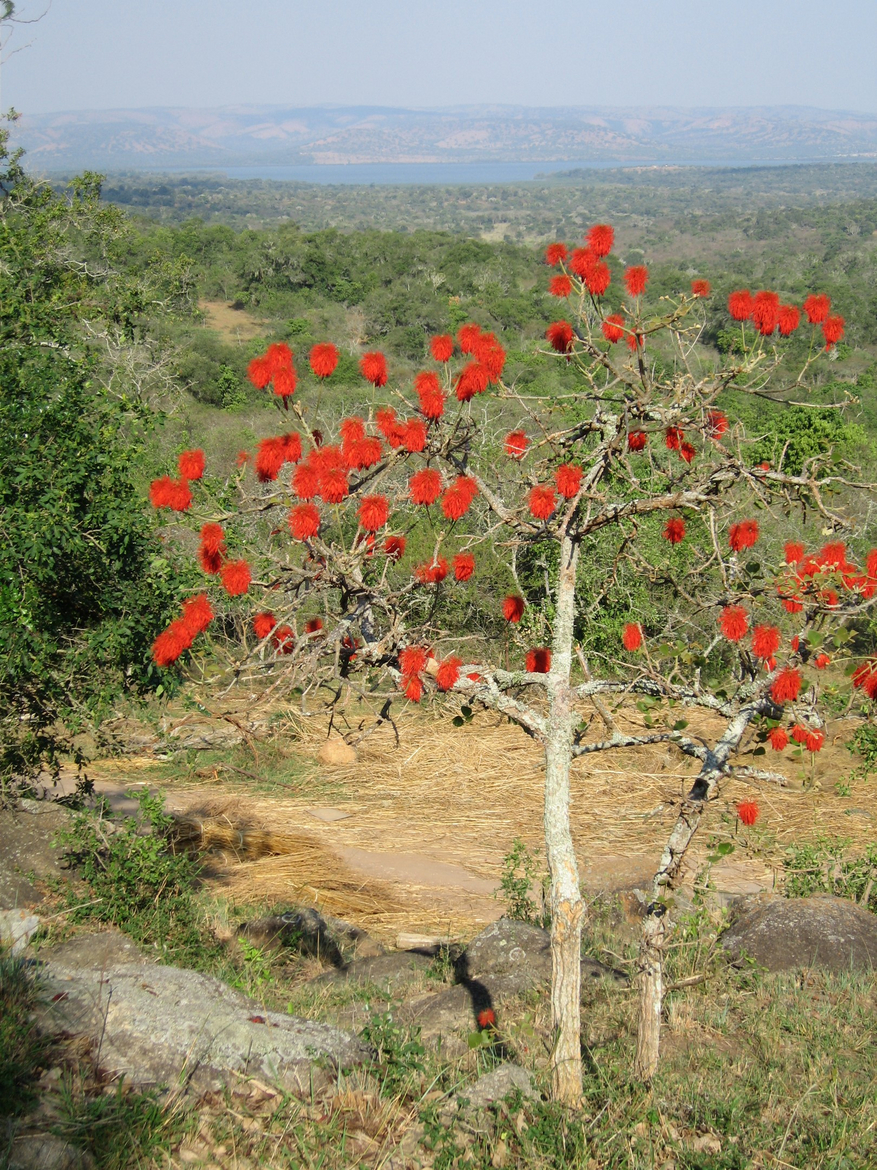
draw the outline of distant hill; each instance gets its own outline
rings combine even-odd
[[[232,106],[213,110],[173,108],[65,112],[24,116],[14,128],[14,141],[27,149],[30,162],[46,169],[89,167],[105,169],[203,166],[504,161],[729,162],[877,159],[877,115],[796,107],[715,108],[711,109],[470,106],[431,110],[366,107],[330,107]]]

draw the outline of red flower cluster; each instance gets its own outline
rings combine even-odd
[[[572,290],[572,282],[569,276],[563,274],[559,274],[551,278],[549,285],[549,294],[558,298],[564,298],[569,296]]]
[[[432,355],[435,360],[441,363],[445,363],[449,361],[453,355],[454,345],[453,338],[449,335],[437,335],[432,338],[430,342],[430,350]]]
[[[612,344],[619,342],[625,334],[624,321],[624,317],[620,314],[612,314],[605,319],[600,327],[604,338]]]
[[[472,576],[475,570],[475,558],[473,554],[469,553],[459,553],[453,557],[453,569],[456,580],[463,582],[468,581]]]
[[[362,497],[358,512],[360,523],[366,531],[375,532],[386,524],[389,518],[389,506],[387,498],[382,495],[367,495]]]
[[[436,676],[436,684],[440,690],[446,691],[452,689],[458,680],[460,675],[460,669],[463,660],[455,656],[450,656],[441,661]]]
[[[630,652],[640,649],[643,644],[643,633],[640,623],[629,623],[625,625],[622,637],[622,642],[625,649]]]
[[[722,633],[729,641],[738,642],[745,636],[749,628],[746,611],[740,606],[730,605],[723,608],[719,617],[719,622]]]
[[[401,675],[401,688],[409,699],[415,702],[419,702],[423,692],[423,687],[420,675],[427,664],[428,652],[424,647],[410,646],[402,650],[399,655],[399,668]]]
[[[565,261],[568,254],[566,246],[562,243],[552,243],[546,248],[545,257],[546,264],[553,267]]]
[[[202,478],[205,470],[205,457],[202,449],[183,451],[179,457],[178,466],[180,477],[186,481],[198,480]]]
[[[509,457],[521,460],[526,452],[528,445],[528,439],[524,431],[513,431],[506,436],[505,443],[505,452]]]
[[[280,471],[285,463],[298,463],[302,456],[301,436],[294,431],[284,435],[263,439],[258,444],[255,463],[258,480],[264,483],[276,480]]]
[[[752,651],[754,656],[762,660],[771,658],[779,648],[781,640],[779,628],[765,625],[758,625],[753,629],[752,644]]]
[[[525,664],[527,672],[532,673],[549,674],[551,665],[551,651],[547,648],[535,648],[527,652]]]
[[[459,520],[468,510],[478,493],[477,485],[473,477],[459,476],[444,492],[441,499],[442,510],[447,519],[454,521]]]
[[[596,256],[602,258],[611,252],[614,242],[614,229],[608,224],[598,224],[591,227],[586,236],[586,243]]]
[[[502,609],[504,618],[511,623],[518,623],[521,619],[523,615],[525,607],[525,603],[523,598],[517,595],[507,595],[503,602]]]
[[[225,561],[220,570],[220,577],[223,588],[231,596],[238,596],[247,593],[252,579],[250,568],[246,560],[238,560],[236,561]]]
[[[297,377],[293,364],[293,353],[285,343],[274,343],[269,345],[265,354],[252,360],[249,364],[247,373],[250,381],[258,389],[264,389],[273,383],[273,393],[283,399],[286,406],[289,397],[295,392]]]
[[[627,290],[630,296],[637,297],[641,295],[645,290],[649,275],[647,267],[642,266],[631,266],[625,272],[624,279]]]
[[[748,800],[739,802],[736,807],[737,814],[740,820],[745,826],[750,827],[755,824],[760,812],[757,802]]]
[[[226,551],[224,531],[219,524],[208,522],[203,525],[200,534],[199,559],[203,570],[207,573],[213,575],[218,573],[222,565]]]
[[[786,731],[780,727],[776,727],[769,732],[768,737],[772,749],[779,752],[785,749],[788,745],[789,741],[789,737]]]
[[[566,499],[571,499],[577,494],[580,488],[583,476],[583,469],[577,465],[563,464],[555,471],[554,478],[558,493]]]
[[[696,279],[691,281],[691,289],[692,295],[696,298],[705,298],[709,296],[711,291],[711,286],[709,280],[700,279]]]
[[[339,356],[339,352],[335,345],[330,343],[318,343],[312,346],[309,356],[309,361],[313,374],[322,380],[331,376],[337,367]]]
[[[298,541],[304,541],[313,537],[318,533],[320,525],[320,514],[318,508],[312,503],[301,503],[293,507],[289,512],[288,523],[293,538]]]
[[[192,494],[186,479],[174,480],[167,476],[163,476],[151,483],[150,490],[150,501],[155,508],[166,508],[181,512],[187,511],[192,502]]]
[[[270,611],[263,611],[254,615],[252,622],[253,628],[255,635],[260,641],[266,638],[274,629],[277,624],[275,617]]]
[[[872,700],[877,700],[877,657],[868,659],[856,669],[852,676],[853,686],[862,690],[867,697]]]
[[[433,504],[441,492],[442,488],[441,475],[436,469],[425,468],[413,474],[409,482],[409,494],[414,504],[427,506]]]
[[[528,501],[530,511],[534,518],[543,521],[549,519],[556,507],[556,497],[554,488],[549,484],[542,484],[534,487],[530,490]]]
[[[185,600],[182,607],[182,615],[170,624],[155,640],[152,647],[152,656],[157,665],[163,667],[169,666],[174,662],[190,647],[197,636],[206,630],[215,615],[206,595],[202,594]]]
[[[729,533],[729,545],[732,550],[738,552],[754,546],[759,537],[759,527],[756,520],[744,520],[731,526]]]
[[[562,354],[569,354],[572,350],[575,335],[572,327],[568,322],[558,321],[549,325],[545,335],[554,350]]]
[[[426,418],[434,420],[439,418],[443,415],[445,407],[445,397],[436,374],[431,372],[423,372],[416,375],[415,380],[415,390],[418,396],[420,409],[422,413]]]
[[[385,539],[383,548],[386,555],[396,561],[400,560],[404,554],[406,546],[406,538],[402,536],[391,536]]]
[[[794,668],[786,667],[781,670],[773,682],[770,691],[772,697],[777,704],[782,704],[788,701],[796,701],[802,684],[801,672]]]
[[[677,544],[682,542],[685,536],[686,529],[684,520],[680,518],[672,518],[667,521],[662,534],[667,541],[672,544]]]
[[[627,440],[628,451],[636,452],[644,450],[648,442],[648,435],[639,429],[629,432]]]
[[[415,575],[418,581],[422,584],[427,584],[438,583],[446,578],[448,571],[448,565],[445,557],[438,557],[415,568]]]
[[[570,262],[570,268],[583,282],[589,293],[595,297],[602,297],[606,292],[611,282],[611,273],[607,264],[603,262],[591,246],[574,250]]]
[[[362,376],[376,387],[380,388],[387,384],[388,376],[386,358],[381,352],[366,352],[360,359],[359,368]]]

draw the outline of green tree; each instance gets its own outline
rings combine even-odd
[[[17,152],[8,152],[6,132],[0,133],[0,533],[0,781],[32,776],[45,766],[56,770],[64,733],[97,716],[121,690],[139,691],[159,682],[149,658],[151,631],[173,601],[167,563],[138,491],[139,435],[151,416],[115,366],[120,347],[143,331],[143,307],[153,293],[133,279],[114,280],[110,250],[125,224],[116,209],[100,207],[98,176],[83,175],[62,196],[27,177]]]

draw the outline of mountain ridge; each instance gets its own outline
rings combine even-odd
[[[22,116],[13,128],[13,143],[25,147],[31,162],[48,169],[74,166],[111,167],[290,165],[361,163],[523,162],[544,161],[643,163],[709,161],[829,161],[877,158],[877,114],[794,106],[732,107],[542,107],[486,105],[423,109],[371,106],[276,106],[239,104],[209,109],[174,107],[60,112]]]

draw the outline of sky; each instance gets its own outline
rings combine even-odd
[[[18,13],[35,21],[6,28],[2,58],[2,105],[26,113],[161,106],[212,107],[245,103],[280,105],[377,105],[421,108],[490,103],[536,106],[715,106],[804,105],[877,114],[877,0],[521,0],[147,0],[17,0]]]

